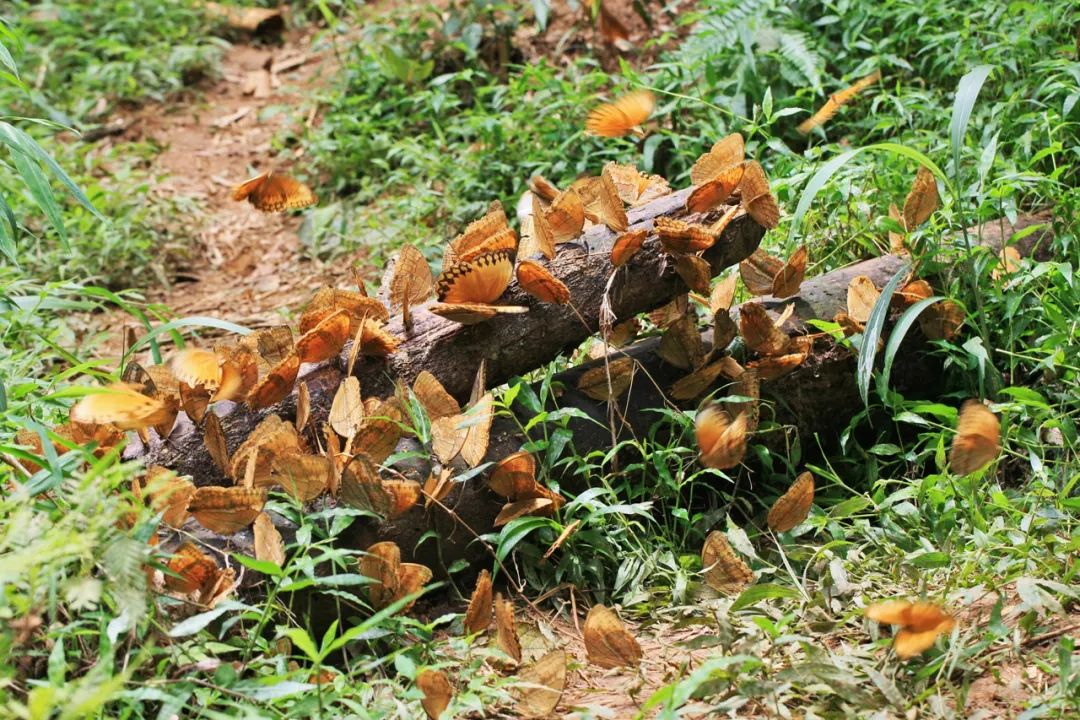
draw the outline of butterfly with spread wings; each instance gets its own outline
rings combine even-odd
[[[276,173],[271,170],[256,176],[234,187],[231,194],[232,199],[238,201],[246,200],[259,210],[265,212],[280,212],[307,207],[318,201],[312,190],[305,184],[287,175]]]

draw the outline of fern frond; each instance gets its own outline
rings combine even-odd
[[[821,93],[821,69],[824,65],[822,58],[808,46],[806,37],[801,33],[789,30],[775,30],[777,45],[776,51],[780,61],[780,71],[787,81],[796,86],[810,86],[817,92]]]

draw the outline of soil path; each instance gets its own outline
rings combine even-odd
[[[148,289],[148,299],[165,304],[178,316],[209,315],[256,327],[282,322],[282,310],[301,306],[319,285],[348,276],[350,263],[337,261],[332,267],[303,257],[298,232],[304,217],[299,214],[271,214],[258,212],[246,202],[234,202],[229,196],[231,187],[257,172],[303,165],[302,151],[276,157],[272,141],[292,129],[301,132],[316,119],[318,109],[313,90],[326,84],[340,68],[332,47],[313,32],[290,31],[279,44],[233,44],[220,64],[221,79],[187,103],[171,102],[141,108],[124,139],[151,141],[163,149],[153,160],[155,172],[166,177],[159,191],[194,198],[204,205],[190,233],[196,239],[185,262],[173,274],[177,281],[172,287]],[[251,83],[260,73],[265,84],[262,92],[251,92]]]

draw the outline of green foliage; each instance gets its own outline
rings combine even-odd
[[[867,405],[838,438],[797,437],[763,408],[759,437],[783,438],[783,452],[752,446],[754,473],[705,471],[697,461],[690,413],[660,408],[648,435],[588,455],[574,445],[572,409],[544,410],[559,396],[550,379],[566,358],[503,391],[541,465],[541,478],[569,500],[553,518],[522,518],[485,537],[512,578],[536,594],[565,583],[641,618],[707,627],[692,643],[713,655],[643,700],[643,710],[674,719],[702,700],[716,713],[852,716],[963,713],[972,679],[1019,661],[1046,681],[1028,703],[1028,717],[1072,717],[1080,685],[1074,640],[1053,635],[1077,605],[1080,354],[1076,164],[1080,80],[1069,17],[1076,3],[867,3],[854,0],[706,0],[684,17],[690,34],[647,67],[607,75],[588,54],[526,63],[508,42],[517,27],[531,25],[516,6],[476,1],[440,13],[413,10],[393,24],[366,21],[358,41],[342,50],[346,71],[321,100],[329,112],[302,143],[340,201],[313,211],[306,237],[313,254],[330,255],[367,244],[376,258],[401,242],[418,242],[430,255],[496,197],[511,207],[534,172],[563,184],[612,160],[632,162],[684,185],[691,162],[718,136],[738,129],[768,169],[786,217],[767,242],[776,253],[809,242],[814,274],[881,251],[888,203],[901,202],[919,163],[931,167],[944,188],[942,209],[909,237],[917,267],[971,313],[962,336],[933,345],[945,365],[940,398],[917,395],[865,359],[859,376]],[[484,666],[489,657],[460,638],[454,614],[420,621],[367,608],[355,552],[343,538],[361,514],[341,507],[304,513],[286,496],[273,496],[270,509],[295,523],[283,568],[234,555],[233,564],[265,573],[265,600],[195,608],[142,591],[158,518],[126,492],[137,469],[108,454],[44,442],[40,453],[13,438],[22,427],[47,440],[75,395],[74,377],[111,378],[115,369],[90,359],[103,336],[86,335],[78,316],[120,309],[145,329],[168,315],[131,294],[78,283],[92,277],[114,288],[153,278],[161,251],[185,238],[177,223],[197,207],[146,200],[153,148],[126,145],[105,156],[51,139],[53,127],[5,117],[22,134],[7,134],[4,200],[11,209],[4,252],[21,264],[0,269],[0,484],[9,489],[0,502],[0,706],[13,717],[83,716],[419,717],[415,674],[428,665],[451,669],[459,687],[452,713],[487,715],[507,693]],[[213,70],[220,50],[194,2],[118,2],[23,6],[22,43],[0,24],[0,73],[8,106],[70,124],[96,121],[98,104],[162,96]],[[920,596],[976,608],[947,643],[906,665],[880,661],[887,639],[862,621],[861,608],[878,598]],[[1013,274],[995,278],[993,252],[955,238],[969,224],[1054,203],[1054,234]],[[1005,420],[1002,457],[987,470],[957,479],[945,462],[961,400],[985,396]],[[583,136],[584,111],[598,99],[642,84],[660,95],[655,127],[643,143]],[[706,533],[719,527],[758,573],[757,583],[737,597],[718,598],[701,583],[699,551]],[[765,527],[766,508],[804,467],[818,477],[817,500],[806,523],[778,537]],[[877,67],[885,78],[807,140],[794,126],[834,91]],[[914,333],[915,309],[883,332],[885,366],[907,352]],[[347,3],[320,2],[301,9],[340,28],[351,20]],[[157,325],[148,343],[178,334],[201,317]],[[982,64],[993,66],[976,94],[970,74]],[[576,523],[560,548],[544,559],[554,540]],[[107,222],[80,203],[79,188]],[[19,628],[42,621],[21,644]]]
[[[29,58],[24,65],[24,76],[36,79],[30,97],[34,106],[58,123],[75,126],[99,118],[117,103],[160,98],[206,77],[212,77],[227,43],[209,34],[214,26],[196,0],[163,0],[151,3],[130,0],[84,3],[66,2],[43,6],[18,0],[15,9],[21,20],[18,27]]]

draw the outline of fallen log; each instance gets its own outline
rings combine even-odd
[[[576,387],[581,374],[606,362],[601,358],[555,374],[550,386],[561,389],[557,407],[574,409],[585,416],[572,418],[568,425],[579,453],[612,447],[612,442],[645,437],[659,417],[649,409],[668,407],[688,409],[696,406],[699,400],[677,403],[670,398],[670,387],[688,372],[669,364],[656,353],[661,338],[652,336],[616,352],[614,356],[632,357],[638,368],[632,385],[617,401],[619,419],[613,435],[609,422],[609,403],[592,399]],[[474,538],[490,531],[504,501],[487,488],[481,476],[459,486],[443,503],[453,514],[437,507],[417,508],[382,524],[353,525],[346,542],[361,548],[380,540],[392,539],[413,559],[436,569],[457,560],[484,562],[488,551]],[[835,445],[835,436],[863,406],[855,385],[855,356],[845,348],[831,346],[823,352],[812,354],[803,365],[783,377],[761,383],[763,418],[808,441],[818,434],[826,446]],[[795,311],[785,328],[799,333],[807,320],[829,318],[846,308],[846,291],[851,278],[861,274],[870,276],[879,287],[908,262],[898,256],[888,255],[845,267],[805,281],[797,297],[784,300],[759,298],[768,307],[777,308],[794,301]],[[524,414],[517,418],[500,417],[495,420],[485,461],[495,462],[521,449],[528,440],[518,429],[533,418]],[[908,353],[894,370],[894,381],[900,386],[908,385],[907,378],[924,378],[932,362],[925,354]],[[556,480],[575,493],[585,489],[580,479],[567,472]],[[423,481],[430,467],[412,468],[412,478]],[[783,446],[783,435],[768,440],[774,446]],[[704,332],[702,341],[711,345],[711,331]],[[702,395],[729,382],[721,379]]]
[[[364,548],[382,540],[396,541],[408,561],[423,563],[442,576],[448,566],[458,561],[479,565],[491,563],[490,551],[476,537],[489,532],[505,501],[487,488],[484,473],[458,485],[440,504],[418,505],[401,516],[381,523],[356,522],[339,539],[347,547]],[[835,445],[835,436],[862,407],[855,385],[855,357],[849,350],[834,346],[810,356],[802,366],[782,377],[761,383],[763,420],[785,430],[771,437],[751,440],[777,446],[795,434],[807,440],[818,435],[826,446]],[[698,400],[677,403],[670,399],[669,388],[688,371],[668,364],[656,353],[660,338],[650,336],[616,352],[635,361],[639,369],[629,390],[616,400],[619,410],[615,441],[646,436],[657,417],[652,408],[670,407],[693,408]],[[758,299],[773,309],[794,301],[796,310],[784,328],[801,333],[807,320],[831,317],[846,307],[846,290],[852,276],[868,274],[879,287],[906,263],[906,259],[889,255],[845,267],[805,281],[796,299]],[[583,453],[612,446],[608,402],[595,400],[577,389],[577,380],[585,372],[604,363],[603,357],[555,374],[550,385],[561,390],[556,406],[574,409],[583,415],[568,422],[577,450]],[[519,431],[532,418],[521,410],[518,417],[498,416],[492,426],[485,462],[494,463],[520,449],[530,440]],[[324,418],[334,392],[344,375],[337,366],[324,366],[306,377],[313,399],[312,410],[319,406]],[[194,527],[197,536],[209,545],[232,552],[253,553],[250,529],[225,538]],[[907,353],[894,369],[894,379],[902,384],[905,377],[923,378],[929,375],[926,354]],[[413,459],[392,468],[405,476],[423,483],[434,465]],[[563,488],[576,493],[584,489],[581,480],[566,472],[557,479]],[[426,455],[414,438],[405,438],[398,450],[419,450]],[[293,407],[278,407],[284,417],[291,417]],[[187,442],[202,442],[197,429]],[[704,332],[703,341],[711,344],[711,331]],[[720,379],[706,394],[728,382]]]
[[[489,532],[503,502],[487,488],[482,475],[459,485],[440,505],[418,506],[391,522],[355,524],[343,540],[351,546],[364,548],[379,540],[395,540],[405,556],[437,571],[456,561],[489,562],[488,550],[475,540],[477,535]],[[855,356],[845,348],[833,346],[812,355],[804,364],[786,376],[762,383],[762,404],[770,410],[763,416],[788,433],[798,433],[805,443],[817,434],[827,447],[863,405],[855,387]],[[635,360],[641,371],[627,393],[617,400],[620,420],[615,427],[615,440],[645,435],[656,416],[647,409],[674,405],[667,391],[686,371],[665,363],[656,352],[659,340],[650,337],[618,352]],[[846,307],[847,286],[855,275],[869,275],[879,288],[907,262],[904,258],[888,255],[839,269],[804,282],[797,296],[786,300],[758,299],[773,310],[794,302],[794,314],[785,329],[801,333],[807,320],[831,318]],[[557,405],[575,408],[586,417],[572,420],[570,426],[578,452],[608,447],[612,441],[608,403],[591,399],[576,388],[579,375],[604,361],[599,360],[556,374],[551,385],[562,389]],[[337,365],[316,368],[305,377],[312,395],[313,427],[324,417],[343,374]],[[493,425],[486,460],[494,462],[520,449],[527,440],[519,431],[523,418],[499,417]],[[899,358],[893,372],[893,383],[903,390],[916,388],[932,375],[933,360],[926,354],[909,350]],[[176,457],[179,465],[163,462],[167,467],[192,469],[191,458],[203,452],[198,431],[190,437],[170,438],[171,450],[162,446],[152,449],[149,458]],[[404,345],[417,344],[413,356],[398,367],[405,374],[422,370],[420,338],[435,338],[445,346],[454,347],[456,335],[437,329],[415,332]],[[239,411],[236,421],[225,420],[231,451],[261,416]],[[422,482],[432,467],[416,461],[393,469]],[[471,378],[472,365],[461,371],[441,362],[452,377]],[[1047,220],[1043,215],[1017,221],[1016,230]],[[525,369],[507,370],[514,365],[506,363],[494,384]],[[292,399],[274,409],[285,417],[293,416]],[[244,552],[246,533],[227,540]],[[620,319],[637,313],[620,301]],[[377,382],[370,376],[381,364],[362,371],[366,382]],[[436,325],[446,322],[429,314],[424,324]],[[673,295],[685,291],[676,278],[671,286]],[[573,477],[558,478],[564,487],[574,488]],[[207,479],[204,466],[189,473]],[[404,444],[418,450],[415,440],[405,439]],[[906,343],[919,344],[917,331]],[[563,348],[547,344],[555,354]],[[664,209],[678,211],[674,203]],[[466,392],[454,386],[457,396]],[[697,401],[681,404],[691,408]],[[638,217],[635,222],[652,222]]]
[[[392,391],[394,379],[411,382],[423,369],[433,374],[453,396],[462,401],[468,397],[477,368],[485,360],[489,385],[498,386],[517,375],[541,366],[597,332],[606,294],[616,322],[656,308],[687,289],[667,255],[661,251],[656,235],[652,233],[630,263],[616,270],[612,266],[609,255],[619,234],[597,224],[573,242],[561,244],[549,270],[569,288],[571,300],[567,305],[546,304],[524,292],[514,281],[503,298],[507,304],[527,306],[530,310],[527,314],[502,316],[476,325],[462,326],[428,312],[429,303],[413,310],[413,332],[407,335],[399,317],[393,318],[387,330],[406,339],[400,348],[383,362],[366,362],[355,369],[366,394],[384,395]],[[744,213],[734,218],[717,241],[703,256],[711,264],[713,276],[748,257],[760,244],[765,230]],[[627,211],[631,230],[652,230],[656,217],[676,217],[692,222],[710,222],[720,217],[720,210],[705,214],[689,213],[684,209],[690,188]]]
[[[571,305],[544,304],[526,293],[514,281],[503,297],[508,303],[529,306],[529,313],[499,317],[477,325],[463,326],[428,312],[429,303],[413,309],[413,330],[407,335],[399,317],[393,318],[387,330],[405,339],[396,352],[386,359],[366,359],[355,366],[354,373],[360,378],[364,396],[385,397],[393,393],[397,382],[410,383],[423,369],[431,373],[459,400],[467,399],[478,367],[485,360],[488,385],[494,387],[544,365],[596,333],[605,296],[617,322],[661,306],[687,289],[652,234],[629,264],[618,269],[612,279],[611,249],[618,235],[601,225],[593,227],[572,243],[561,244],[550,271],[571,289]],[[145,454],[147,463],[162,465],[182,474],[191,476],[196,485],[223,484],[226,480],[210,460],[199,432],[188,426],[176,428],[166,442],[156,442],[149,450],[133,449],[131,455]],[[748,257],[759,245],[765,230],[744,213],[731,221],[713,247],[704,253],[714,275]],[[231,453],[266,415],[274,412],[285,418],[295,417],[295,393],[275,407],[254,413],[239,405],[220,409],[228,448]],[[694,215],[684,209],[689,189],[662,197],[627,213],[631,229],[651,229],[657,216],[677,217],[691,221],[717,219],[722,211]],[[308,382],[312,409],[327,413],[336,389],[334,370],[322,365],[300,378]],[[350,347],[346,347],[337,363],[338,373],[347,366]]]

